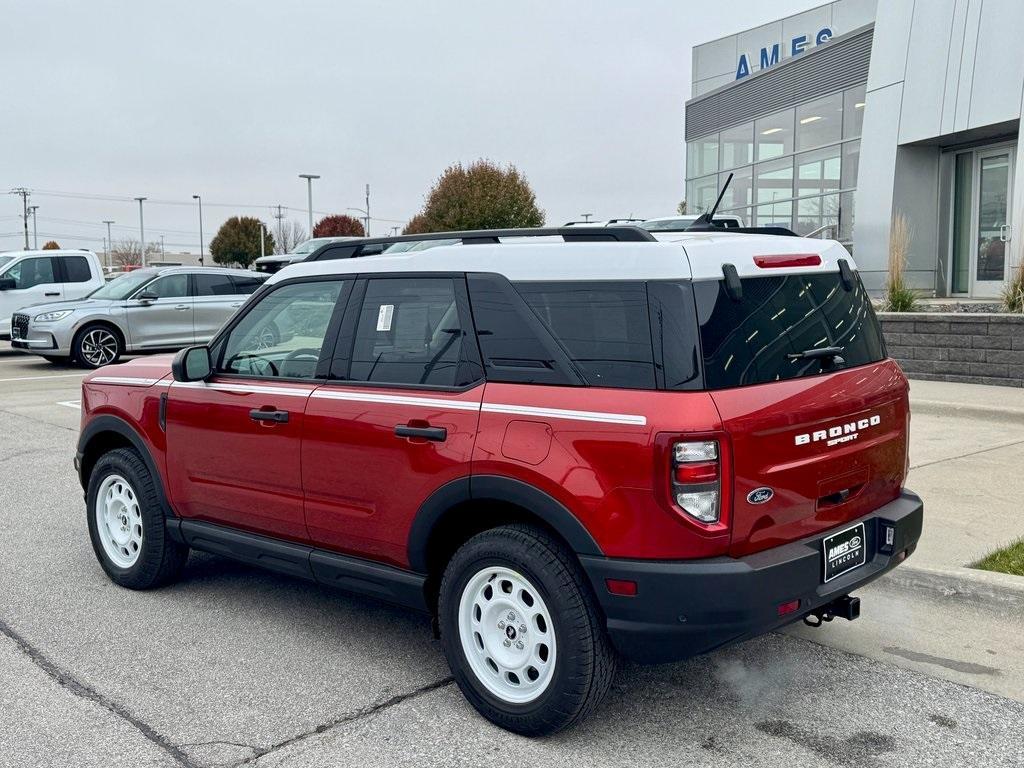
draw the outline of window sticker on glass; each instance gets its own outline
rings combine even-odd
[[[387,332],[391,330],[394,311],[394,304],[382,304],[379,308],[376,330],[379,332]]]

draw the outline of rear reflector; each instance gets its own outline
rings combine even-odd
[[[781,616],[787,615],[796,612],[800,605],[800,600],[798,599],[778,605],[778,615]]]
[[[819,254],[778,254],[776,255],[762,255],[753,257],[755,265],[761,268],[777,268],[800,267],[820,266],[822,262]]]
[[[635,596],[638,592],[638,588],[636,582],[629,580],[614,579],[608,578],[606,581],[607,590],[612,594],[624,596]]]
[[[718,461],[705,462],[686,464],[681,464],[676,466],[674,472],[675,481],[680,484],[686,485],[690,484],[712,482],[718,479]]]

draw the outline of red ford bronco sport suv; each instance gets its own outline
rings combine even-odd
[[[484,717],[523,734],[546,734],[577,722],[596,707],[609,687],[618,654],[648,662],[679,660],[756,636],[800,619],[856,618],[860,604],[849,593],[897,565],[915,549],[922,527],[922,502],[903,488],[908,457],[908,382],[886,352],[878,323],[851,256],[835,242],[739,233],[683,233],[666,243],[634,228],[575,229],[472,239],[423,251],[294,265],[270,277],[208,345],[104,368],[83,381],[82,427],[76,463],[84,487],[91,541],[102,568],[118,584],[135,589],[153,588],[176,578],[193,548],[430,612],[458,687]]]

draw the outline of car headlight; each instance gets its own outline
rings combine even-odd
[[[72,313],[73,310],[61,310],[59,311],[54,311],[43,313],[34,317],[34,322],[51,322],[63,319]]]

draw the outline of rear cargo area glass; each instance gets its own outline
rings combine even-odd
[[[701,340],[706,389],[720,389],[797,378],[829,371],[831,360],[791,359],[789,355],[826,347],[842,347],[840,370],[876,362],[885,357],[882,334],[867,294],[858,278],[851,291],[845,289],[837,272],[808,275],[796,274],[742,279],[742,298],[735,301],[726,291],[724,281],[705,281],[693,283]]]

